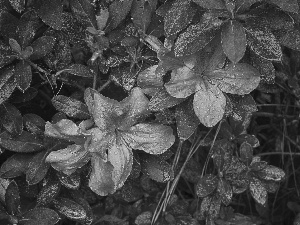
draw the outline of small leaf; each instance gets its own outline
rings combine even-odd
[[[250,192],[252,196],[258,204],[265,205],[267,202],[267,192],[265,187],[264,187],[262,182],[258,179],[254,177],[252,177],[251,181],[249,186]]]
[[[0,49],[1,53],[0,58],[0,68],[1,68],[6,65],[10,63],[15,59],[17,58],[17,54],[13,51],[12,51],[11,47],[6,45],[1,42],[0,43]],[[1,13],[0,15],[1,17]]]
[[[14,9],[19,13],[20,13],[25,10],[25,0],[9,0],[9,1]]]
[[[18,88],[24,93],[30,86],[32,79],[32,74],[31,67],[26,61],[22,60],[21,60],[16,66],[14,75],[17,83]]]
[[[248,45],[249,45],[252,50],[258,55],[263,58],[269,60],[273,60],[280,61],[282,57],[282,51],[280,46],[279,43],[276,38],[271,32],[268,27],[258,21],[254,19],[248,19],[245,24],[244,27],[246,32]]]
[[[194,54],[196,52],[202,49],[214,38],[217,33],[221,24],[222,24],[222,21],[218,19],[207,13],[208,14],[204,14],[200,22],[194,25],[190,25],[186,30],[186,31],[179,35],[179,36],[175,44],[175,56],[181,56]]]
[[[211,203],[210,201],[210,205],[207,215],[208,213],[208,220],[212,220],[212,221],[218,217],[220,212],[221,202],[221,198],[219,196],[215,195],[212,198]]]
[[[31,100],[37,96],[38,92],[36,88],[30,87],[23,93],[21,92],[16,92],[11,96],[10,101],[12,103],[22,103],[27,102]]]
[[[0,171],[0,176],[3,178],[12,178],[20,176],[26,173],[26,172],[28,168],[29,160],[31,159],[32,155],[28,154],[21,154],[17,153],[7,159],[2,165]]]
[[[4,179],[0,178],[0,204],[2,207],[2,204],[5,205],[5,196],[8,185],[9,187],[10,181],[8,179]]]
[[[132,20],[134,25],[142,31],[146,33],[148,27],[151,21],[152,13],[153,11],[151,7],[150,2],[146,1],[133,0],[131,11]]]
[[[0,136],[0,145],[5,148],[11,151],[23,153],[34,152],[39,151],[44,147],[43,142],[43,141],[36,136],[26,131],[23,131],[21,135],[16,137],[12,137],[12,136],[5,132],[1,133]]]
[[[233,194],[231,186],[225,179],[221,178],[220,177],[218,184],[217,192],[218,192],[223,203],[227,206],[231,203],[232,198]]]
[[[174,177],[174,172],[170,164],[163,160],[159,157],[153,155],[149,155],[143,154],[141,158],[142,172],[146,174],[152,179],[158,182],[166,182],[172,180]]]
[[[109,13],[108,9],[100,9],[100,15],[98,16],[96,15],[97,26],[98,30],[101,30],[102,31],[105,27],[107,23],[109,17]]]
[[[241,23],[235,20],[230,20],[230,21],[226,23],[222,29],[222,45],[224,52],[231,61],[235,64],[241,60],[245,53],[246,49],[247,42],[246,41],[246,35],[243,27]]]
[[[270,2],[278,6],[283,10],[289,12],[298,14],[299,12],[299,8],[298,1],[296,0],[287,0],[283,1],[279,0],[270,0]]]
[[[198,219],[203,220],[206,218],[206,217],[210,207],[212,198],[211,196],[206,196],[208,197],[204,197],[201,203],[200,208],[199,216],[200,218]]]
[[[0,83],[0,104],[1,104],[9,98],[15,89],[17,85],[17,81],[16,83],[15,78],[14,76],[10,77],[4,84],[2,82],[2,86]],[[12,70],[13,72],[15,71],[13,70]]]
[[[63,21],[63,6],[61,1],[59,0],[50,0],[52,1],[46,0],[35,0],[34,3],[34,7],[37,12],[39,16],[46,24],[55,29],[58,30],[62,29]]]
[[[33,52],[31,56],[30,57],[31,60],[35,60],[39,59],[43,57],[52,50],[53,47],[55,43],[56,38],[49,36],[43,36],[39,38],[32,43]]]
[[[15,181],[11,181],[6,190],[5,197],[5,203],[7,211],[10,215],[18,215],[20,212],[20,200],[19,189],[16,182]]]
[[[25,114],[23,117],[23,122],[26,129],[30,132],[34,134],[38,134],[42,135],[44,132],[44,128],[46,123],[44,119],[39,116],[35,114]]]
[[[43,182],[43,186],[40,191],[37,197],[37,205],[40,206],[38,207],[47,205],[50,203],[57,197],[60,191],[61,185],[59,181],[55,175],[50,176],[46,177],[45,182]]]
[[[135,220],[135,224],[138,225],[142,225],[151,224],[151,219],[153,215],[151,211],[146,211],[144,212],[143,212],[136,217]]]
[[[109,7],[109,12],[110,18],[109,16],[108,24],[106,30],[111,30],[116,28],[125,18],[129,12],[131,8],[133,0],[115,0]]]
[[[196,3],[202,7],[208,9],[226,9],[226,7],[223,1],[221,0],[192,0]]]
[[[0,119],[1,122],[3,127],[11,134],[15,135],[19,135],[22,133],[23,129],[23,121],[22,116],[19,110],[13,105],[7,103],[0,106],[0,114],[2,115]]]
[[[15,39],[11,38],[9,40],[9,44],[13,51],[20,54],[22,50],[20,45],[19,44]]]
[[[212,174],[206,174],[206,175],[200,178],[197,184],[196,189],[197,196],[203,198],[209,195],[215,190],[216,190],[218,184],[218,180],[216,176]]]
[[[61,172],[58,172],[57,175],[61,184],[67,188],[69,189],[73,189],[74,190],[79,189],[81,182],[80,174],[76,172],[73,173],[69,175],[67,175]]]
[[[258,172],[258,176],[262,179],[270,181],[276,181],[278,182],[283,180],[285,176],[285,172],[281,169],[277,167],[270,165],[268,165],[262,170]]]
[[[54,207],[57,211],[71,220],[80,222],[85,220],[87,215],[86,212],[82,206],[75,202],[69,199],[65,198],[58,198],[54,200],[53,199],[53,203]]]
[[[37,207],[37,208],[32,209],[24,214],[20,220],[20,224],[23,225],[45,225],[53,225],[57,224],[60,219],[59,215],[53,210],[48,208]]]
[[[295,28],[291,30],[286,32],[286,33],[280,40],[280,44],[282,44],[282,45],[297,51],[300,51],[300,30],[296,28]]]
[[[93,6],[90,1],[86,0],[73,0],[70,2],[73,13],[77,19],[82,22],[84,26],[88,27],[92,27],[97,28],[96,16],[95,15]],[[100,30],[100,27],[99,28]]]
[[[53,97],[51,101],[53,105],[57,110],[62,112],[66,114],[68,116],[80,119],[88,119],[90,118],[90,114],[89,113],[88,108],[85,104],[78,100],[68,97],[61,95],[55,95],[57,96]]]
[[[165,88],[162,88],[154,94],[150,100],[149,105],[149,109],[152,111],[158,111],[175,106],[176,105],[177,105],[185,100],[185,98],[176,98],[172,96],[167,92]]]
[[[249,166],[252,160],[253,156],[253,150],[252,146],[248,143],[247,142],[243,142],[240,147],[240,157],[243,162],[248,166]]]
[[[191,22],[196,12],[196,8],[191,6],[191,0],[176,0],[168,11],[164,18],[164,29],[167,36],[170,36],[175,35],[182,30],[188,26]]]
[[[67,72],[77,76],[86,77],[93,77],[95,76],[95,72],[91,69],[83,65],[79,64],[74,64],[64,69],[62,72]]]

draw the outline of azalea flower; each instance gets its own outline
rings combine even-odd
[[[67,148],[56,151],[50,153],[45,160],[51,164],[53,168],[68,175],[72,174],[76,169],[81,167],[91,160],[92,171],[90,175],[89,186],[95,193],[103,196],[114,193],[117,189],[121,188],[129,175],[132,168],[133,156],[132,149],[141,150],[150,154],[162,154],[173,145],[175,138],[173,134],[173,130],[167,126],[158,124],[142,123],[140,122],[148,112],[148,100],[142,92],[140,88],[137,87],[132,89],[130,95],[121,102],[105,97],[96,91],[90,88],[85,91],[85,101],[93,120],[82,121],[78,126],[73,122],[66,119],[62,120],[55,124],[47,123],[45,129],[45,135],[73,141],[74,145],[69,145]]]

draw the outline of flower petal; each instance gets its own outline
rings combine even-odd
[[[69,145],[67,148],[56,151],[51,152],[46,158],[45,162],[51,163],[51,166],[55,169],[64,173],[68,175],[72,174],[76,169],[81,167],[84,165],[88,162],[90,158],[88,153],[82,146],[73,144],[75,145]]]
[[[105,162],[98,154],[94,153],[92,153],[91,161],[92,171],[90,176],[89,185],[92,191],[99,195],[104,196],[111,194],[115,192],[115,187],[114,183],[112,179],[112,175],[113,167],[110,162]]]
[[[126,143],[132,148],[142,150],[148,153],[153,154],[161,154],[173,145],[175,139],[172,128],[168,126],[157,124],[149,124],[141,123],[132,127],[128,130],[124,132],[121,132],[121,136]]]
[[[139,117],[140,118],[148,112],[148,109],[149,101],[142,91],[142,89],[138,87],[134,87],[136,88],[133,88],[129,96],[120,102],[125,113],[121,123],[118,128],[122,130],[126,129],[138,122]]]

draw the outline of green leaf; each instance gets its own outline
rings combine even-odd
[[[71,195],[74,201],[82,206],[86,212],[86,217],[82,223],[82,224],[87,225],[93,224],[92,223],[94,219],[93,211],[89,203],[82,194],[78,191],[71,191]]]
[[[9,98],[15,89],[17,85],[17,83],[14,76],[12,76],[5,81],[6,82],[1,82],[0,85],[0,104],[1,104]],[[15,73],[13,69],[10,69],[9,74]],[[2,80],[1,74],[0,76],[0,80]]]
[[[40,134],[40,135],[44,133],[44,128],[46,123],[44,119],[39,116],[35,114],[25,114],[23,117],[23,122],[26,129],[30,132],[34,134]]]
[[[102,31],[105,27],[107,23],[109,17],[109,13],[108,9],[100,9],[100,15],[98,16],[96,15],[97,26],[98,30],[101,30]]]
[[[235,20],[230,20],[230,21],[226,23],[222,29],[222,45],[224,52],[230,60],[231,61],[235,64],[239,62],[241,60],[245,53],[246,49],[246,43],[247,45],[246,39],[246,35],[243,27],[241,23]]]
[[[150,100],[149,105],[149,109],[152,111],[160,111],[174,106],[179,104],[185,100],[185,98],[176,98],[172,96],[167,92],[165,88],[162,88],[154,94]]]
[[[179,35],[179,36],[175,44],[175,56],[181,56],[194,54],[196,52],[202,49],[214,38],[218,31],[220,26],[223,22],[217,18],[208,13],[207,13],[205,14],[204,14],[200,22],[194,25],[190,25],[187,29],[186,31]]]
[[[14,75],[17,83],[17,87],[24,93],[30,86],[32,79],[32,73],[31,66],[26,61],[22,60],[16,64]]]
[[[12,48],[15,53],[20,54],[21,54],[22,49],[21,48],[21,47],[18,42],[14,39],[13,38],[9,38],[9,44],[11,48]]]
[[[278,182],[283,180],[285,176],[285,172],[281,169],[277,167],[270,165],[268,165],[262,170],[258,172],[258,176],[262,179],[269,181],[276,181]]]
[[[280,40],[280,44],[282,44],[282,45],[297,51],[300,51],[300,30],[296,28],[294,28],[286,33]]]
[[[10,182],[6,190],[5,195],[5,203],[7,212],[11,215],[18,215],[20,212],[20,200],[19,189],[17,184],[14,180]]]
[[[10,1],[12,7],[19,13],[20,13],[25,10],[25,0],[9,0],[9,3]]]
[[[26,172],[28,168],[29,160],[31,159],[32,155],[28,154],[21,154],[17,153],[19,154],[15,154],[7,159],[2,165],[0,171],[0,176],[3,178],[12,178],[17,177],[22,175]]]
[[[278,41],[275,36],[271,33],[270,29],[262,23],[261,24],[258,20],[252,19],[248,19],[247,21],[246,19],[246,23],[244,26],[246,32],[248,45],[249,45],[252,50],[258,55],[263,58],[269,60],[273,60],[280,61],[282,57],[282,51]]]
[[[16,53],[12,51],[11,47],[10,47],[6,45],[0,41],[0,49],[1,53],[0,58],[0,68],[1,68],[6,65],[10,63],[15,59],[17,58],[17,54]]]
[[[243,142],[240,147],[240,159],[248,166],[249,166],[252,160],[253,156],[253,148],[249,143],[245,142]]]
[[[223,69],[215,70],[207,73],[207,78],[212,79],[223,92],[228,93],[241,95],[248,94],[252,91],[259,85],[260,79],[260,75],[257,69],[250,65],[245,63],[240,63],[235,65],[233,64],[229,65],[227,68]]]
[[[218,179],[215,175],[211,174],[206,174],[206,175],[200,178],[197,184],[196,188],[196,192],[198,197],[203,198],[209,195],[215,190],[216,190],[218,183]]]
[[[270,0],[270,2],[276,5],[282,9],[283,10],[289,12],[298,14],[299,12],[299,8],[298,1],[296,0],[284,0],[286,1],[278,0]]]
[[[67,175],[61,172],[59,172],[58,171],[57,176],[59,179],[60,183],[64,186],[69,189],[75,190],[79,189],[81,182],[80,173],[76,172],[73,173],[69,175]]]
[[[247,10],[249,10],[249,9],[254,3],[262,1],[263,0],[236,0],[235,2],[236,8],[236,12],[240,12],[239,13],[243,12]]]
[[[106,30],[110,30],[114,29],[125,19],[131,8],[133,0],[115,0],[109,7],[109,17],[108,24]]]
[[[185,101],[177,106],[176,109],[175,115],[176,119],[177,131],[179,138],[183,140],[187,140],[195,131],[200,123],[199,119],[198,118],[195,114],[193,109],[193,105],[191,101]]]
[[[1,34],[6,37],[8,38],[12,38],[17,39],[16,31],[19,21],[17,18],[8,12],[4,10],[0,9],[0,26]]]
[[[172,170],[172,166],[164,160],[157,156],[155,156],[143,154],[141,158],[141,160],[142,172],[146,174],[152,179],[158,182],[166,182],[172,180],[174,177],[174,171]]]
[[[5,196],[8,185],[9,187],[10,181],[11,180],[5,179],[0,178],[0,205],[2,206],[3,203],[5,206]]]
[[[91,69],[86,66],[85,66],[81,64],[73,64],[69,66],[60,72],[67,72],[72,74],[76,76],[85,77],[93,77],[95,76],[95,72]]]
[[[218,184],[217,191],[218,192],[223,203],[224,204],[227,206],[230,204],[233,196],[232,188],[231,186],[225,179],[221,178],[218,180]]]
[[[226,9],[226,7],[223,1],[221,0],[192,0],[196,3],[202,7],[208,9]]]
[[[14,106],[10,104],[7,103],[0,106],[0,114],[2,115],[0,119],[1,122],[3,127],[11,134],[15,135],[19,135],[22,133],[23,129],[23,121],[22,116],[19,110]]]
[[[208,82],[204,80],[202,81],[204,82],[198,84],[196,93],[194,96],[193,106],[195,113],[199,119],[201,123],[207,127],[212,127],[218,123],[223,117],[225,110],[226,103],[226,99],[224,95],[216,85],[213,85]]]
[[[44,22],[51,27],[56,30],[58,30],[62,29],[63,21],[63,6],[61,1],[59,0],[50,0],[52,1],[46,0],[35,0],[34,3],[34,7],[36,11],[39,16],[43,21]]]
[[[90,1],[86,0],[71,0],[70,2],[72,11],[73,11],[74,16],[82,22],[85,27],[92,27],[97,28],[97,26],[96,17],[94,12],[94,8]]]
[[[68,116],[73,117],[79,119],[88,119],[90,118],[90,114],[89,113],[88,108],[85,104],[78,100],[68,97],[61,95],[55,95],[57,96],[53,97],[51,101],[53,105],[57,110],[62,112],[66,114]]]
[[[39,38],[32,43],[33,52],[31,56],[30,57],[31,60],[35,60],[39,59],[43,57],[52,50],[53,47],[55,43],[56,38],[49,36],[43,36]]]
[[[267,191],[265,187],[264,187],[262,182],[258,179],[254,177],[252,177],[249,186],[250,192],[252,196],[257,203],[261,205],[265,205],[267,202]]]
[[[151,21],[151,19],[153,11],[151,7],[150,2],[146,1],[133,0],[131,11],[132,20],[134,25],[138,28],[145,33],[146,33],[148,27]]]
[[[0,134],[0,145],[5,148],[11,151],[23,153],[34,152],[39,151],[44,147],[43,142],[43,141],[36,136],[26,131],[23,131],[21,135],[14,137],[10,136],[8,133],[4,132]]]
[[[176,0],[168,11],[164,18],[164,29],[167,36],[172,36],[183,30],[185,28],[190,24],[196,12],[196,8],[191,6],[191,0]]]
[[[53,210],[48,208],[37,207],[35,208],[30,210],[24,214],[20,220],[20,224],[23,225],[42,225],[40,224],[47,225],[53,225],[57,224],[60,219],[59,215]]]
[[[61,185],[61,184],[55,175],[54,174],[52,175],[50,177],[50,175],[45,178],[45,182],[43,182],[43,186],[40,191],[37,197],[37,205],[40,206],[38,207],[47,205],[50,203],[57,197],[60,191]]]
[[[86,212],[82,206],[75,202],[69,199],[65,198],[58,198],[53,201],[53,203],[54,207],[57,211],[71,220],[80,222],[85,220],[87,215]]]

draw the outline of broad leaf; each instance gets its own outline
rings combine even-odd
[[[34,3],[34,7],[37,12],[39,16],[46,24],[55,29],[58,30],[62,29],[63,21],[63,16],[62,18],[63,10],[63,6],[61,1],[59,0],[50,0],[52,1],[46,0],[35,0]]]
[[[0,49],[1,53],[0,58],[0,68],[1,68],[6,65],[10,63],[15,59],[17,58],[17,54],[13,51],[12,51],[11,47],[8,46],[1,42],[0,43]]]
[[[45,182],[43,182],[43,186],[40,191],[37,197],[37,205],[40,206],[48,205],[50,203],[57,197],[60,191],[61,185],[59,181],[55,175],[51,175],[53,176],[47,176],[45,180]]]
[[[14,9],[19,13],[22,13],[20,12],[24,11],[25,7],[25,0],[9,0],[9,1]]]
[[[203,198],[207,196],[213,192],[215,190],[216,190],[218,183],[218,179],[215,175],[211,174],[208,174],[200,178],[197,184],[196,190],[197,196]]]
[[[35,60],[39,59],[43,57],[52,50],[53,47],[55,43],[55,38],[50,36],[43,36],[39,38],[32,43],[33,52],[31,56],[30,57],[31,60]]]
[[[243,162],[248,166],[249,166],[252,160],[253,156],[253,148],[249,143],[245,142],[243,142],[240,147],[240,157]]]
[[[282,44],[282,45],[297,51],[300,51],[300,30],[296,28],[294,28],[286,33],[280,40],[280,44]]]
[[[142,155],[141,160],[142,172],[146,174],[152,179],[158,182],[166,182],[172,180],[174,177],[174,172],[171,165],[159,157],[155,156],[147,155]]]
[[[147,1],[133,0],[131,11],[132,21],[133,19],[133,24],[142,31],[146,33],[148,27],[151,21],[152,14],[153,10],[152,9],[149,1]]]
[[[99,31],[100,30],[102,31],[105,27],[107,23],[109,17],[109,13],[108,9],[101,9],[100,11],[100,15],[97,16],[96,14],[97,27]]]
[[[66,68],[62,71],[60,72],[67,72],[77,76],[86,77],[93,77],[95,76],[95,72],[91,69],[86,66],[79,64],[75,64],[71,65]]]
[[[190,55],[202,49],[214,38],[218,31],[220,26],[222,23],[222,21],[215,17],[214,17],[208,13],[204,14],[200,22],[194,25],[190,25],[185,32],[184,32],[180,35],[179,36],[175,44],[175,48],[174,50],[177,57],[179,56]]]
[[[276,181],[278,182],[283,180],[285,176],[285,172],[281,169],[277,167],[270,165],[268,165],[262,170],[258,172],[258,176],[262,179],[270,181]]]
[[[60,183],[64,186],[69,189],[73,189],[74,190],[79,189],[81,182],[80,173],[76,172],[75,172],[69,175],[67,175],[61,172],[59,172],[58,171],[57,176],[59,179]]]
[[[40,151],[44,146],[43,141],[36,136],[26,131],[23,131],[22,134],[16,137],[13,137],[6,132],[1,133],[0,136],[0,145],[5,148],[11,151],[23,153]]]
[[[203,220],[205,219],[210,207],[212,198],[211,196],[206,196],[208,197],[204,197],[201,203],[199,213],[199,217],[200,217],[199,219]]]
[[[245,53],[246,49],[247,42],[246,41],[246,35],[243,27],[241,23],[235,20],[230,20],[230,21],[226,23],[222,29],[222,44],[224,52],[231,61],[235,64],[241,60]]]
[[[60,219],[59,215],[53,210],[48,208],[37,207],[33,209],[32,209],[24,214],[20,220],[20,224],[23,225],[39,225],[43,224],[48,225],[53,225],[57,224]]]
[[[208,82],[204,80],[203,79],[203,83],[199,83],[196,94],[194,96],[193,106],[195,113],[199,119],[201,123],[207,127],[212,127],[218,123],[223,117],[225,110],[226,103],[226,99],[224,95],[216,85],[213,85]]]
[[[249,185],[250,192],[252,196],[256,202],[262,205],[265,205],[267,202],[267,192],[265,187],[264,187],[262,182],[258,179],[254,177],[252,177],[252,178]]]
[[[22,50],[20,44],[17,42],[18,41],[12,38],[9,38],[9,44],[11,48],[15,53],[20,54]]]
[[[282,57],[282,52],[279,43],[276,38],[271,32],[269,28],[262,23],[261,23],[256,19],[248,19],[245,24],[244,27],[246,32],[248,45],[249,45],[252,50],[259,56],[268,60],[273,60],[280,61]]]
[[[159,111],[168,108],[172,107],[179,104],[185,100],[185,98],[176,98],[172,96],[167,92],[165,88],[162,88],[154,94],[150,100],[149,105],[149,109],[152,111]]]
[[[22,116],[19,110],[13,105],[7,103],[0,106],[0,112],[2,116],[1,116],[0,120],[2,124],[3,127],[11,134],[15,135],[19,135],[22,133],[23,129],[23,121]]]
[[[86,0],[71,0],[70,2],[73,13],[86,27],[93,27],[97,28],[96,17],[95,15],[93,6],[90,1]]]
[[[280,7],[282,10],[293,13],[299,13],[299,8],[298,1],[296,0],[284,0],[286,1],[278,0],[270,0],[270,2]]]
[[[8,12],[4,10],[3,11],[1,7],[0,12],[0,26],[1,34],[6,37],[8,38],[12,38],[17,39],[16,30],[19,22],[17,18]]]
[[[219,217],[220,210],[221,206],[221,199],[218,195],[214,195],[211,200],[209,209],[207,213],[208,217],[207,215],[208,219],[207,217],[208,224],[212,221],[213,221],[218,217]]]
[[[8,185],[9,187],[10,181],[11,180],[5,179],[0,178],[0,203],[1,201],[0,205],[2,206],[2,204],[5,205],[5,196]]]
[[[219,171],[224,171],[228,169],[232,162],[232,157],[233,151],[235,147],[233,143],[230,141],[226,139],[223,139],[216,141],[213,148],[213,154],[212,156],[214,164]],[[223,121],[222,126],[224,123]]]
[[[263,0],[236,0],[235,3],[236,7],[236,11],[240,13],[244,11],[249,10],[249,9],[254,3],[262,1]]]
[[[188,26],[191,22],[196,12],[196,8],[191,6],[191,0],[176,0],[172,5],[172,6],[168,11],[165,17],[164,18],[164,29],[167,36],[170,36],[175,35],[182,30]]]
[[[86,213],[86,217],[82,223],[83,224],[88,225],[92,224],[92,223],[94,219],[93,211],[89,203],[82,195],[79,191],[71,191],[71,195],[74,201],[79,204],[83,207]]]
[[[230,204],[232,199],[233,194],[231,185],[224,179],[222,178],[220,178],[218,182],[217,192],[218,192],[222,201],[226,206]]]
[[[18,215],[20,212],[20,200],[19,189],[17,184],[14,180],[12,181],[11,181],[6,190],[5,195],[5,203],[7,211],[10,215]]]
[[[207,73],[207,78],[212,79],[223,92],[228,93],[241,95],[248,94],[252,91],[259,85],[260,79],[260,75],[257,69],[252,66],[248,64],[240,63],[235,65],[233,64],[229,65],[227,68],[223,69],[215,70]]]
[[[17,83],[17,87],[24,93],[30,86],[32,79],[32,73],[31,66],[26,61],[22,60],[19,62],[18,62],[15,68],[15,72],[14,75]]]
[[[61,95],[55,95],[57,96],[53,97],[51,101],[53,105],[57,110],[62,112],[66,114],[68,116],[80,119],[86,119],[90,118],[90,115],[88,109],[86,105],[80,101],[72,98]]]
[[[224,2],[221,0],[192,0],[196,3],[202,7],[208,9],[226,9]]]
[[[17,85],[17,81],[16,83],[15,78],[14,76],[10,77],[5,83],[0,83],[3,85],[0,85],[0,104],[1,104],[9,98],[15,89]],[[14,72],[14,70],[11,71]]]
[[[38,134],[42,135],[44,132],[45,123],[46,123],[44,119],[39,116],[35,114],[25,114],[23,117],[23,121],[24,125],[27,130],[28,131],[34,134]]]
[[[19,154],[15,154],[7,159],[2,165],[0,171],[0,176],[3,178],[12,178],[17,177],[26,173],[30,159],[32,158],[32,155],[30,154],[21,154],[17,153]]]

